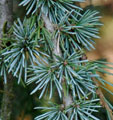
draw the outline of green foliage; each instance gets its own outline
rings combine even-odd
[[[33,69],[34,73],[34,74],[31,75],[30,73],[30,78],[28,79],[28,83],[32,83],[32,82],[36,81],[36,84],[38,84],[36,88],[33,90],[31,94],[35,93],[37,90],[41,90],[41,92],[39,98],[41,98],[44,94],[45,90],[46,91],[46,93],[49,86],[50,94],[50,98],[52,97],[53,89],[53,87],[56,87],[60,97],[61,97],[61,91],[62,89],[61,84],[58,79],[58,77],[57,79],[58,74],[53,67],[55,67],[51,65],[47,66],[42,64],[40,64],[36,66],[33,66],[33,68],[31,68],[31,72]]]
[[[41,120],[45,119],[52,120],[58,119],[57,120],[73,120],[73,119],[77,120],[81,119],[82,120],[89,120],[93,119],[96,120],[100,120],[91,114],[93,112],[99,112],[95,109],[98,108],[100,108],[100,106],[95,104],[95,102],[100,101],[97,99],[93,99],[95,100],[85,101],[87,100],[77,101],[67,108],[66,108],[62,105],[58,105],[51,103],[51,106],[49,107],[37,107],[34,109],[43,109],[44,111],[49,110],[49,111],[43,114],[36,117],[35,120]],[[69,111],[70,114],[69,119],[68,119],[66,113],[67,115]]]
[[[27,5],[27,13],[28,15],[31,11],[33,13],[31,14],[37,13],[38,10],[39,18],[40,20],[40,18],[43,13],[47,16],[48,15],[50,20],[53,22],[57,23],[57,21],[60,21],[61,16],[65,16],[65,13],[68,12],[72,11],[74,9],[72,8],[77,9],[82,10],[82,9],[74,4],[76,2],[82,2],[85,0],[24,0],[19,4],[25,6]],[[77,13],[76,9],[75,12],[76,13]]]
[[[73,13],[72,11],[68,16],[67,18],[67,16],[62,19],[58,26],[58,29],[57,34],[60,33],[62,42],[63,43],[67,44],[68,50],[70,45],[73,49],[77,48],[75,49],[82,49],[84,47],[89,50],[91,50],[91,48],[94,48],[93,45],[95,43],[93,39],[92,41],[92,38],[99,38],[98,34],[99,29],[100,28],[96,27],[102,25],[99,21],[100,16],[98,16],[99,14],[99,12],[95,11],[87,10],[83,15],[79,16],[75,14],[73,15],[76,15],[72,17],[70,16],[74,14]]]
[[[49,95],[49,99],[51,99],[54,93],[59,96],[60,104],[53,103],[48,107],[37,107],[37,109],[41,109],[45,110],[45,113],[36,117],[35,120],[99,120],[94,114],[94,112],[98,112],[97,108],[100,108],[99,101],[96,91],[97,87],[94,79],[102,84],[104,86],[100,86],[112,94],[105,86],[106,83],[113,86],[113,85],[103,79],[101,74],[112,74],[106,71],[105,68],[109,69],[113,69],[112,67],[109,67],[105,64],[111,64],[102,60],[94,61],[90,61],[84,58],[84,50],[90,50],[95,47],[93,46],[94,42],[93,38],[99,38],[99,29],[98,27],[102,25],[99,21],[100,17],[98,12],[94,10],[88,10],[84,12],[84,11],[74,3],[78,2],[82,2],[84,0],[24,0],[19,4],[27,7],[27,14],[31,14],[30,18],[25,18],[22,23],[20,19],[14,22],[13,33],[11,33],[12,39],[11,45],[7,46],[0,56],[0,76],[4,76],[4,82],[6,83],[7,72],[12,72],[12,74],[18,78],[18,83],[24,80],[25,84],[33,84],[35,81],[35,87],[31,94],[38,92],[40,93],[39,98],[40,99],[45,95]],[[51,22],[54,28],[54,32],[50,32],[46,27],[45,22],[42,18],[42,15],[45,15]],[[54,50],[56,45],[52,39],[57,39],[58,47],[61,51],[61,55],[55,54]],[[66,106],[64,102],[65,97],[69,97],[67,96],[72,96],[72,103]],[[107,100],[107,102],[111,109],[111,106]],[[109,111],[107,115],[109,116]]]
[[[17,19],[18,23],[19,24],[14,23],[14,30],[13,35],[14,33],[14,41],[8,49],[9,50],[7,50],[1,55],[4,55],[5,56],[4,61],[9,63],[9,67],[8,72],[11,72],[12,71],[14,76],[18,77],[18,82],[19,84],[22,77],[22,73],[24,73],[25,81],[26,83],[27,75],[28,62],[30,62],[30,64],[35,64],[32,62],[35,62],[36,56],[36,55],[38,56],[41,54],[35,49],[39,47],[38,44],[37,46],[34,40],[34,36],[36,29],[35,25],[32,26],[30,23],[31,23],[30,20],[26,20],[26,19],[22,22],[24,23],[22,23],[19,18],[18,21]]]

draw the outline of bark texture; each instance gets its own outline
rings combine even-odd
[[[4,89],[3,94],[4,92],[3,97],[1,111],[1,120],[11,120],[12,107],[13,91],[13,84],[12,75],[10,75],[12,74],[8,75],[7,82],[7,84],[4,84]],[[5,22],[7,22],[7,26],[5,27],[9,28],[11,27],[13,20],[13,0],[0,0],[0,38],[2,38],[3,32],[3,27]],[[2,40],[0,40],[0,45],[1,47]]]
[[[3,99],[2,100],[1,115],[1,120],[11,120],[12,110],[13,100],[14,96],[13,91],[13,82],[15,82],[11,79],[13,78],[11,74],[9,75],[8,76],[7,84],[4,84]]]
[[[2,31],[4,23],[7,21],[8,25],[7,23],[7,27],[10,27],[12,25],[13,19],[13,0],[0,0],[0,39],[2,36]]]

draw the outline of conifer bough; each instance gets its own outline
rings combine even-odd
[[[44,113],[36,117],[35,120],[100,120],[94,113],[96,112],[100,112],[101,103],[103,102],[109,120],[112,120],[113,117],[111,111],[112,107],[110,103],[104,98],[99,95],[101,93],[103,95],[99,87],[102,87],[104,89],[111,94],[113,93],[106,88],[105,87],[105,83],[109,84],[113,86],[111,83],[107,82],[101,77],[100,73],[104,74],[108,74],[112,75],[112,73],[106,72],[105,68],[109,69],[113,69],[112,67],[108,67],[107,64],[113,64],[109,63],[104,60],[90,61],[85,56],[85,50],[90,50],[95,47],[92,45],[95,43],[94,38],[99,38],[99,26],[102,25],[99,20],[101,18],[98,11],[89,9],[85,11],[75,3],[84,2],[84,0],[23,0],[20,5],[26,6],[27,13],[25,15],[30,14],[30,17],[24,19],[23,22],[18,18],[14,23],[12,37],[13,43],[1,52],[0,61],[0,75],[4,77],[4,81],[6,84],[6,71],[11,72],[18,79],[18,83],[24,80],[25,84],[36,84],[34,90],[30,93],[40,92],[39,99],[43,98],[43,96],[49,97],[49,102],[48,106],[44,107],[36,107],[36,109],[44,110]],[[59,99],[59,103],[55,101],[51,103],[51,99],[53,96],[54,91],[58,95]],[[100,86],[97,84],[101,82]],[[99,94],[97,93],[98,89],[99,89]]]

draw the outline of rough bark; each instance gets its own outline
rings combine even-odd
[[[53,38],[54,48],[53,53],[58,56],[62,57],[62,53],[61,52],[59,42],[60,38],[60,34],[58,37],[59,38]],[[48,17],[43,14],[42,17],[44,21],[46,29],[48,29],[49,32],[54,33],[55,31],[54,26],[51,22]],[[66,107],[72,104],[73,103],[71,94],[67,95],[69,96],[64,96],[63,94],[63,103],[65,107]],[[63,93],[65,92],[63,91],[62,91]],[[64,82],[63,80],[62,82]],[[54,57],[54,59],[55,59],[55,58]]]
[[[12,75],[11,74],[9,75],[8,76],[7,84],[4,84],[3,99],[2,100],[1,115],[1,120],[11,120],[12,110],[13,100],[14,96],[13,91],[13,84]]]
[[[12,76],[11,74],[9,75],[8,76],[7,84],[4,84],[4,91],[2,103],[1,112],[1,120],[11,120],[12,107],[13,91],[13,83]],[[7,22],[7,28],[11,27],[13,20],[13,0],[0,0],[0,38],[2,38],[3,32],[2,33],[3,29],[4,23]],[[0,45],[1,47],[2,40],[0,40]]]
[[[6,21],[7,21],[8,25],[7,23],[7,27],[10,27],[12,25],[13,17],[12,18],[13,12],[13,0],[0,0],[0,38],[1,38],[3,33],[2,32],[3,26]]]

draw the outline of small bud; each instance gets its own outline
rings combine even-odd
[[[63,111],[65,107],[63,103],[60,107],[61,111]]]
[[[67,61],[64,61],[64,66],[66,66],[68,64]]]

